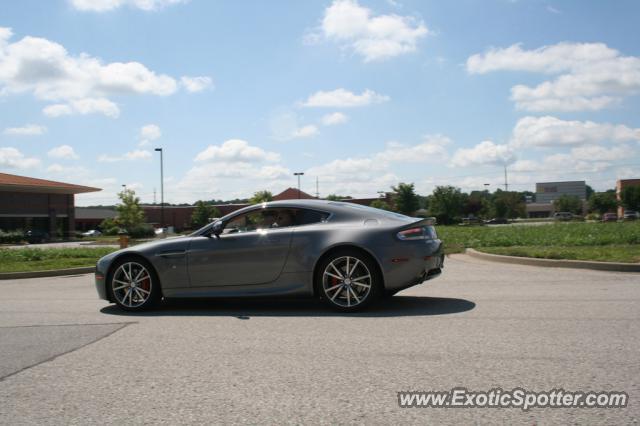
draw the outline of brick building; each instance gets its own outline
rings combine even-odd
[[[0,229],[5,231],[18,230],[39,230],[47,233],[53,238],[58,237],[67,238],[73,236],[75,232],[75,194],[100,191],[102,189],[66,183],[2,173],[0,173]]]

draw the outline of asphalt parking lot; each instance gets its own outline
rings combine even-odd
[[[640,422],[640,278],[638,274],[559,269],[491,263],[461,255],[449,256],[442,277],[406,291],[367,312],[349,316],[326,311],[322,304],[309,300],[171,302],[161,310],[142,315],[124,314],[96,297],[91,275],[6,281],[0,281],[0,424],[175,423],[398,423],[590,423],[627,424]],[[476,390],[523,387],[532,390],[622,390],[631,396],[627,409],[535,408],[527,412],[514,408],[398,408],[397,392],[407,390],[446,390],[460,386]]]

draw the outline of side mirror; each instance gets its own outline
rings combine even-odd
[[[222,233],[223,229],[223,223],[222,221],[218,221],[214,223],[211,229],[211,234],[217,236],[218,236]]]

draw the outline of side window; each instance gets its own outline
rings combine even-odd
[[[328,213],[305,209],[296,209],[296,225],[305,225],[323,222],[327,219],[329,215]]]
[[[258,209],[243,214],[234,218],[226,224],[222,234],[228,234],[255,231],[261,229],[270,229],[287,227],[295,225],[295,213],[293,209]]]

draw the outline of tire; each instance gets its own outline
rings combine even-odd
[[[112,266],[111,271],[108,276],[107,285],[107,289],[109,293],[110,299],[116,303],[118,307],[126,311],[137,312],[147,310],[155,307],[161,298],[161,293],[160,282],[155,271],[148,261],[137,257],[125,257],[116,261]]]
[[[375,263],[370,257],[355,249],[341,249],[324,258],[319,264],[316,270],[315,282],[317,291],[321,298],[330,308],[342,312],[354,312],[364,309],[380,296],[382,285],[382,280]]]

